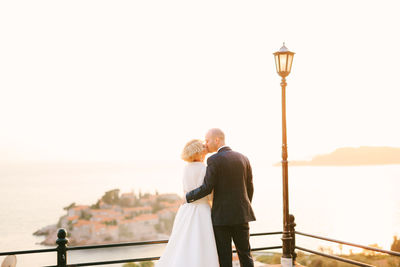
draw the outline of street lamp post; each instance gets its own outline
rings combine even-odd
[[[289,74],[291,70],[294,53],[289,51],[284,44],[279,51],[274,53],[275,59],[276,68],[278,73],[282,78],[281,84],[282,90],[282,163],[283,185],[283,233],[282,237],[283,249],[283,254],[281,260],[281,265],[284,267],[292,267],[293,265],[291,251],[291,244],[292,238],[290,234],[289,213],[288,186],[288,164],[287,157],[288,159],[287,146],[286,119],[286,78]]]

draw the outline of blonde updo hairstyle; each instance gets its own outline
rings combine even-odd
[[[186,144],[182,152],[181,157],[184,161],[191,162],[193,162],[196,158],[199,155],[203,153],[204,153],[204,146],[201,140],[195,139],[193,139]]]

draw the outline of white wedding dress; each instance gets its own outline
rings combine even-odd
[[[208,200],[209,196],[193,202],[181,205],[176,215],[171,235],[169,241],[163,254],[155,266],[158,267],[219,267],[217,251],[211,218],[211,209]],[[190,191],[202,185],[206,170],[205,164],[201,162],[192,162],[185,165],[183,176],[183,188],[185,194]]]

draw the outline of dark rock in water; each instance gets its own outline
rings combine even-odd
[[[57,228],[56,224],[52,225],[49,225],[40,229],[33,233],[33,235],[40,236],[44,235],[48,235],[53,232],[57,230]]]

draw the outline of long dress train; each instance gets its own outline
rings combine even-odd
[[[179,209],[176,215],[171,235],[169,241],[163,254],[155,266],[158,267],[219,267],[217,251],[211,218],[211,210],[207,196],[194,202],[183,204]],[[193,162],[187,164],[184,169],[183,182],[183,188],[185,193],[197,188],[202,184],[205,175],[206,167],[204,163],[200,162]]]

